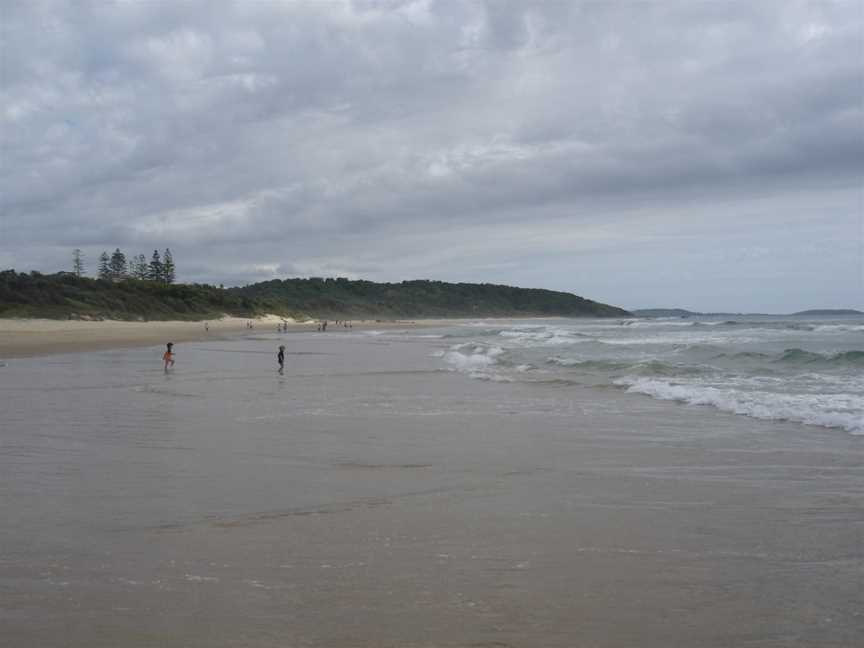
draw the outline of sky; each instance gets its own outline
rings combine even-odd
[[[70,1],[2,0],[0,9],[0,269],[71,271],[73,248],[81,248],[91,274],[102,250],[122,249],[128,256],[171,248],[180,281],[235,285],[296,276],[341,276],[387,282],[414,279],[496,283],[561,290],[626,308],[679,307],[705,311],[791,312],[808,308],[864,308],[864,2],[845,2],[612,2],[473,0],[294,1],[130,0]]]

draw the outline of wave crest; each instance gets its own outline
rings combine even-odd
[[[784,420],[819,426],[841,428],[857,435],[864,435],[864,417],[860,414],[864,407],[864,397],[848,394],[783,394],[761,391],[744,391],[732,389],[722,389],[711,386],[677,384],[662,380],[629,376],[615,381],[617,385],[626,387],[628,392],[644,394],[660,400],[668,400],[697,405],[709,405],[724,411],[766,420]]]

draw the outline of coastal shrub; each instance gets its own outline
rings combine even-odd
[[[320,278],[273,280],[239,288],[223,288],[199,284],[172,284],[128,278],[119,281],[78,277],[71,273],[50,275],[17,273],[13,270],[0,272],[0,315],[53,317],[94,316],[121,319],[206,319],[224,314],[247,317],[268,313],[289,317],[385,318],[471,316],[627,316],[627,311],[568,293],[538,289],[526,289],[490,284],[452,284],[438,281],[416,280],[397,283],[381,283],[343,278]]]

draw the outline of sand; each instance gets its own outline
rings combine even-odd
[[[157,345],[170,341],[177,342],[203,341],[210,339],[221,339],[231,335],[248,332],[247,324],[252,321],[255,331],[273,332],[278,324],[287,321],[290,331],[311,331],[317,328],[316,321],[298,322],[284,319],[274,314],[253,319],[228,317],[206,321],[209,331],[205,329],[205,321],[157,321],[135,322],[110,320],[94,321],[36,319],[0,319],[0,358],[28,357],[32,356]],[[352,326],[360,329],[417,326],[434,322],[428,319],[421,322],[398,320],[385,321],[367,320],[352,320]],[[330,330],[338,330],[330,320]]]

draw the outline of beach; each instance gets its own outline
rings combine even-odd
[[[107,320],[0,319],[0,359],[7,357],[21,357],[111,349],[162,344],[168,341],[183,342],[217,339],[247,331],[250,321],[258,331],[271,331],[284,321],[291,331],[314,331],[318,324],[313,321],[298,322],[273,315],[253,318],[223,317],[215,319],[204,321],[129,321]],[[396,326],[411,326],[413,322],[377,322],[370,320],[356,320],[351,325],[360,328]]]
[[[541,338],[533,325],[480,322],[474,326],[423,327],[376,327],[365,330],[276,334],[270,327],[178,345],[175,370],[162,371],[159,345],[8,360],[0,370],[3,422],[0,440],[0,646],[332,648],[534,647],[538,648],[799,647],[852,648],[864,633],[864,448],[861,437],[840,429],[756,418],[629,393],[622,387],[580,384],[581,367],[566,380],[520,363],[481,338],[554,341],[564,333]],[[278,374],[274,355],[279,344],[287,346],[285,374]]]

